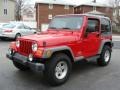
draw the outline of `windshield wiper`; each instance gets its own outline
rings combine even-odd
[[[72,29],[68,27],[62,27],[64,28],[60,28],[63,29]]]
[[[49,27],[49,29],[72,29],[68,27],[59,28],[53,27]]]
[[[55,27],[49,27],[49,29],[58,29]]]

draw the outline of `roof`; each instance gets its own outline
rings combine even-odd
[[[36,5],[37,3],[46,4],[51,4],[64,5],[68,5],[75,6],[75,4],[67,2],[66,0],[39,0],[41,1],[36,1]]]
[[[88,12],[85,14],[90,14],[99,15],[103,15],[104,16],[106,14],[95,10],[92,11]]]
[[[98,19],[104,18],[110,20],[110,18],[102,15],[89,14],[66,14],[64,15],[57,15],[54,17],[59,16],[82,16],[93,17],[100,18]]]
[[[108,8],[112,7],[111,8],[113,7],[107,4],[105,4],[98,2],[94,3],[96,2],[85,2],[87,3],[83,3],[75,7],[83,6],[83,5],[87,6],[91,6],[104,7],[110,7]]]

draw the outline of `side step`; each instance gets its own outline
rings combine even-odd
[[[99,56],[101,55],[97,55],[92,57],[86,58],[87,61],[95,60],[101,57]]]

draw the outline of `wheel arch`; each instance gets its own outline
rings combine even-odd
[[[61,47],[57,47],[46,49],[43,54],[43,58],[48,58],[47,54],[46,56],[47,51],[51,51],[51,54],[49,58],[50,58],[54,55],[58,53],[63,53],[67,55],[69,58],[70,56],[71,61],[74,62],[75,58],[74,60],[74,55],[71,49],[72,48],[70,48],[67,46],[59,46]]]
[[[105,46],[106,45],[110,47],[111,49],[112,47],[112,43],[111,42],[107,42],[103,45]]]
[[[110,46],[108,47],[112,48],[112,41],[110,40],[104,40],[106,41],[102,41],[100,48],[98,52],[98,54],[101,54],[102,50],[105,45]]]
[[[70,58],[71,62],[74,62],[74,58],[70,51],[66,49],[67,50],[62,50],[53,52],[52,56],[50,57],[52,57],[56,54],[62,53],[65,54]]]
[[[15,38],[17,34],[20,34],[21,36],[23,35],[19,32],[16,32],[15,34]]]

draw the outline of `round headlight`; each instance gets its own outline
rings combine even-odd
[[[16,42],[16,46],[19,47],[20,47],[20,41],[18,39]]]
[[[38,45],[36,43],[32,45],[32,49],[33,51],[37,51],[38,47]]]

